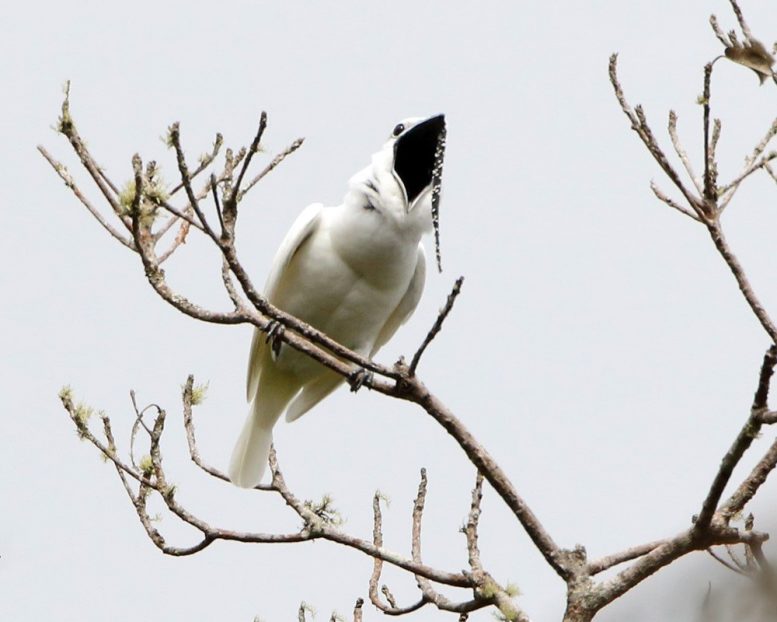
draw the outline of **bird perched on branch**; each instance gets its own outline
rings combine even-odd
[[[264,293],[271,304],[311,325],[358,354],[370,359],[411,315],[419,302],[425,282],[426,262],[421,237],[434,226],[438,242],[437,218],[446,128],[443,114],[425,119],[412,118],[397,124],[387,142],[372,157],[371,164],[353,176],[342,204],[329,208],[315,203],[304,210],[288,232],[274,258]],[[254,333],[247,376],[247,397],[251,408],[233,452],[228,473],[233,483],[242,487],[253,487],[260,481],[267,465],[274,424],[285,410],[287,421],[294,421],[335,390],[345,378],[282,342],[274,330],[268,335],[257,329]],[[440,246],[436,243],[438,267]]]

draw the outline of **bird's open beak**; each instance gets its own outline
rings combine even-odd
[[[407,199],[408,210],[412,205],[425,188],[432,185],[437,175],[436,183],[439,184],[445,147],[445,133],[446,129],[445,118],[442,114],[430,118],[416,125],[399,137],[394,146],[394,171],[404,187]]]

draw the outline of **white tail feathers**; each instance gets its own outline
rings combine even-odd
[[[275,421],[267,421],[259,416],[253,407],[246,420],[232,454],[229,467],[229,477],[234,484],[243,488],[252,488],[259,483],[267,467],[272,439],[272,428]]]
[[[252,488],[259,483],[267,467],[272,437],[272,429],[279,417],[285,409],[289,401],[299,389],[282,374],[276,372],[275,368],[270,368],[261,374],[251,408],[232,454],[229,469],[230,480],[239,487]]]

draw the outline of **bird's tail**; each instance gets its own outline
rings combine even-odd
[[[272,430],[273,424],[263,421],[257,416],[252,404],[252,410],[247,417],[232,454],[229,467],[229,478],[235,485],[245,488],[252,488],[260,482],[267,466],[272,438]]]
[[[272,438],[272,430],[277,420],[282,413],[293,394],[289,395],[287,391],[268,390],[262,391],[260,386],[258,393],[255,397],[232,454],[229,467],[229,478],[235,485],[245,488],[252,488],[259,483],[267,467]]]

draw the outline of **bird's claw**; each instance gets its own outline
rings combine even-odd
[[[371,371],[364,368],[359,368],[350,374],[347,379],[350,386],[351,392],[356,392],[365,385],[370,389],[375,374]]]
[[[274,359],[277,359],[283,342],[281,338],[286,329],[278,320],[272,320],[266,327],[265,332],[267,333],[266,342],[271,344],[271,350]]]

